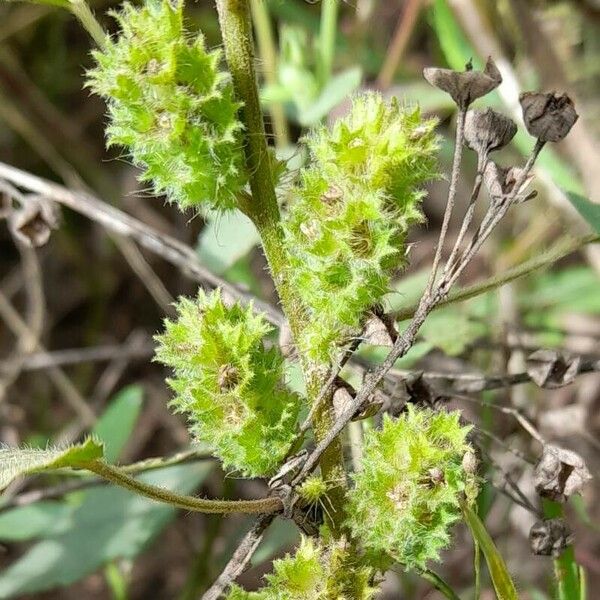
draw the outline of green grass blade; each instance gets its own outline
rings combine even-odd
[[[465,502],[461,502],[461,506],[465,520],[470,529],[474,539],[480,546],[486,561],[498,600],[518,600],[517,591],[503,559],[486,529],[484,525],[476,514]]]

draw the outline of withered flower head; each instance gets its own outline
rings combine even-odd
[[[501,84],[502,78],[500,73],[492,59],[489,56],[483,71],[473,71],[469,62],[466,66],[466,70],[462,72],[440,68],[426,68],[423,72],[425,79],[432,85],[448,93],[453,99],[460,109],[466,110],[473,101],[487,94]]]
[[[536,522],[532,527],[529,534],[530,546],[533,554],[537,555],[558,557],[573,541],[573,536],[568,526],[564,520],[560,518],[546,519]]]
[[[39,247],[44,245],[48,242],[52,230],[58,227],[59,214],[57,207],[54,202],[42,196],[32,194],[25,197],[25,201],[19,208],[12,211],[9,215],[8,221],[9,227],[15,237],[27,246],[32,247]]]
[[[582,457],[573,451],[549,444],[544,444],[542,455],[535,467],[534,474],[534,480],[536,491],[540,496],[559,502],[564,502],[572,495],[578,493],[592,477]]]
[[[499,202],[504,198],[512,195],[516,184],[520,179],[524,169],[517,167],[511,167],[505,168],[498,165],[494,161],[489,161],[486,165],[483,176],[483,180],[492,202]],[[527,189],[533,178],[530,173],[520,186],[515,198],[516,203],[531,197],[536,193],[527,194]]]
[[[557,142],[562,140],[569,132],[579,117],[575,109],[573,102],[567,94],[558,95],[554,92],[542,93],[527,92],[520,95],[520,100],[525,124],[529,133],[543,142]]]
[[[490,108],[483,110],[472,110],[467,113],[465,123],[465,141],[468,147],[475,151],[481,156],[487,157],[490,152],[497,150],[507,145],[512,139],[517,131],[517,126],[511,119],[500,113]]]

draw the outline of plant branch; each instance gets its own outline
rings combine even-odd
[[[240,543],[221,574],[212,586],[202,596],[201,600],[217,600],[225,592],[238,576],[242,574],[247,567],[253,555],[261,541],[265,531],[274,519],[274,514],[267,514],[259,517],[250,530],[244,537]]]
[[[268,320],[279,327],[284,323],[284,317],[276,308],[253,297],[205,268],[200,261],[196,252],[190,247],[173,237],[158,231],[115,207],[86,192],[76,192],[60,185],[11,166],[0,162],[0,178],[10,182],[18,187],[41,195],[73,210],[100,224],[109,231],[136,241],[141,246],[179,268],[183,274],[200,283],[214,288],[219,287],[232,297],[247,303],[253,301],[254,306],[258,311],[265,312]]]
[[[459,109],[457,117],[455,147],[447,202],[440,233],[439,239],[437,245],[430,276],[426,289],[425,296],[430,296],[433,288],[442,256],[443,248],[454,206],[455,202],[459,174],[462,155],[466,109]]]
[[[199,512],[215,514],[243,513],[248,514],[275,513],[282,510],[282,503],[279,498],[273,497],[255,500],[217,500],[200,498],[179,494],[154,485],[147,484],[132,477],[121,469],[102,461],[94,460],[86,464],[86,469],[115,484],[156,501],[165,503],[182,509]]]
[[[586,236],[573,239],[568,238],[558,242],[555,246],[546,252],[504,272],[449,294],[446,298],[441,300],[435,308],[438,308],[473,298],[543,268],[547,267],[561,259],[589,244],[600,242],[600,235],[591,234]],[[418,304],[398,310],[392,315],[396,320],[401,321],[412,317],[415,314]]]
[[[319,442],[307,459],[301,470],[291,484],[298,485],[312,472],[322,455],[364,403],[368,402],[375,389],[400,357],[404,356],[413,345],[419,330],[429,314],[448,294],[451,287],[512,204],[518,196],[524,182],[544,144],[538,141],[520,176],[515,183],[511,193],[496,205],[494,215],[490,221],[490,226],[484,231],[473,246],[474,250],[465,253],[454,270],[444,275],[433,291],[435,277],[447,228],[454,199],[460,161],[460,155],[455,154],[447,208],[429,282],[412,319],[408,326],[398,337],[383,363],[372,371],[368,372],[361,388],[352,400],[338,417],[329,431]],[[465,110],[460,110],[457,131],[457,143],[462,144]]]

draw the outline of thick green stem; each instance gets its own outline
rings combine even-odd
[[[287,273],[288,259],[267,146],[262,112],[259,101],[254,61],[254,52],[249,0],[216,0],[226,57],[236,95],[244,104],[240,115],[245,128],[245,154],[252,196],[241,208],[254,222],[261,236],[263,246],[282,305],[288,319],[292,335],[296,340],[307,321],[308,314],[291,285]],[[345,478],[343,457],[340,440],[336,440],[322,456],[320,464],[324,477],[337,483],[330,497],[335,508],[330,524],[334,532],[340,532],[343,519],[343,486]],[[303,360],[303,365],[309,398],[314,401],[327,377],[327,370],[319,369]],[[331,403],[327,403],[315,418],[315,433],[318,439],[332,427]]]
[[[232,501],[197,498],[172,492],[166,489],[145,483],[128,475],[121,469],[102,461],[95,460],[85,465],[86,469],[115,484],[147,497],[182,509],[206,513],[221,514],[234,513],[257,514],[279,512],[282,508],[281,499],[273,497],[256,500],[236,500]]]

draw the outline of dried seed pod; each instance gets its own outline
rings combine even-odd
[[[462,461],[462,466],[465,472],[469,474],[473,475],[477,474],[478,462],[477,458],[475,454],[472,450],[468,450],[464,455]]]
[[[472,110],[467,113],[465,124],[465,142],[467,146],[478,153],[482,157],[487,158],[488,154],[505,146],[510,142],[517,132],[517,126],[511,119],[500,113],[490,108],[483,110]]]
[[[230,364],[225,364],[220,366],[218,377],[218,383],[220,391],[228,391],[234,388],[239,382],[239,371],[234,365]]]
[[[571,530],[562,518],[538,520],[532,527],[529,534],[529,538],[531,550],[534,555],[558,557],[573,541],[573,536]]]
[[[567,94],[558,95],[554,92],[542,93],[527,92],[520,95],[520,101],[523,113],[523,118],[528,132],[542,142],[559,142],[567,135],[578,118],[573,102]]]
[[[553,389],[565,386],[573,382],[579,371],[581,361],[579,357],[573,358],[553,350],[541,349],[532,353],[527,359],[527,372],[535,383],[539,386],[543,388]]]
[[[489,56],[483,71],[473,71],[470,61],[466,66],[466,70],[463,72],[440,68],[426,68],[423,72],[424,78],[432,85],[448,93],[453,99],[460,109],[466,110],[473,101],[487,94],[500,85],[502,78],[500,73],[493,60]]]
[[[409,375],[404,382],[409,399],[408,401],[420,407],[425,407],[435,409],[439,408],[447,399],[443,396],[439,395],[423,377],[423,372],[417,372]]]
[[[352,394],[346,385],[342,385],[334,390],[332,401],[336,418],[339,418],[344,412],[347,406],[352,402],[353,398]]]
[[[582,457],[573,451],[549,444],[544,444],[542,455],[535,468],[534,473],[535,489],[539,495],[556,501],[564,501],[573,494],[578,493],[592,477]]]
[[[11,231],[16,238],[29,247],[39,247],[45,245],[48,241],[52,230],[58,228],[59,214],[56,204],[50,200],[42,196],[36,195],[28,195],[20,207],[10,212],[8,219],[8,225]]]
[[[493,202],[500,202],[505,198],[513,194],[514,187],[522,175],[524,169],[516,167],[503,168],[492,161],[488,161],[485,168],[483,176],[483,180],[490,197]],[[536,192],[527,193],[527,189],[533,179],[533,175],[529,174],[523,182],[516,196],[516,203],[532,197],[536,195]]]
[[[364,325],[362,336],[362,341],[367,344],[377,346],[392,347],[397,336],[393,322],[386,322],[386,319],[374,313],[370,313]]]

